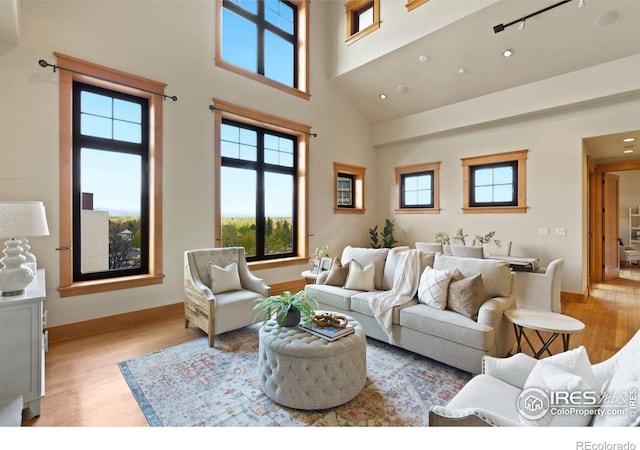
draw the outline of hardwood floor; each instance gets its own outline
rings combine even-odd
[[[203,336],[202,332],[194,328],[184,329],[184,314],[173,314],[165,317],[141,322],[133,326],[100,333],[87,337],[52,343],[46,356],[46,394],[43,398],[41,416],[22,424],[39,427],[147,427],[148,423],[138,406],[117,366],[118,362]],[[594,286],[591,295],[585,303],[563,303],[563,313],[581,320],[586,326],[585,331],[572,337],[571,348],[581,345],[586,347],[592,363],[600,362],[613,354],[627,342],[640,327],[640,309],[637,304],[640,300],[640,268],[634,267],[622,271],[623,278]],[[553,353],[560,352],[561,343],[559,339],[551,346]]]

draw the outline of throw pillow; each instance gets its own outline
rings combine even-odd
[[[218,294],[230,291],[241,290],[242,288],[239,277],[237,265],[237,261],[234,261],[224,268],[210,262],[208,266],[210,281],[211,279],[211,289],[214,294]]]
[[[362,268],[358,262],[354,260],[352,260],[349,265],[348,275],[344,287],[350,289],[364,291],[375,291],[375,265],[373,262]]]
[[[341,287],[345,285],[349,270],[349,265],[343,266],[339,257],[335,256],[333,260],[329,273],[324,283],[325,285],[329,285]]]
[[[468,278],[454,279],[453,275],[449,286],[448,291],[447,308],[464,315],[476,321],[480,307],[485,301],[485,293],[483,280],[481,274],[477,274]]]
[[[420,302],[437,309],[442,310],[446,309],[448,287],[451,278],[451,274],[449,270],[438,270],[427,266],[423,272],[420,278],[418,290],[418,298]]]
[[[523,392],[518,400],[519,411],[534,412],[528,418],[521,414],[519,419],[524,425],[541,426],[588,426],[591,422],[592,416],[586,413],[597,409],[598,405],[585,405],[584,414],[569,411],[573,408],[580,408],[579,404],[550,404],[549,397],[552,392],[570,396],[573,393],[587,391],[594,394],[598,393],[597,384],[584,346],[575,349],[545,358],[537,362],[524,385]],[[541,399],[540,406],[532,410],[528,405]],[[547,396],[546,401],[537,394],[535,389],[543,391]],[[545,406],[547,411],[541,418],[530,417],[545,411]],[[575,398],[584,398],[579,395]]]

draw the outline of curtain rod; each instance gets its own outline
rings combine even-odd
[[[54,74],[57,69],[64,70],[104,81],[121,85],[127,87],[142,91],[161,96],[164,100],[169,99],[173,100],[174,102],[177,101],[177,96],[169,96],[165,94],[149,90],[119,82],[103,78],[93,75],[59,66],[54,64],[51,64],[41,58],[38,63],[42,68],[50,67],[54,68],[53,69]]]
[[[210,105],[209,106],[209,110],[210,108],[211,112],[215,112],[216,110],[224,112],[226,112],[237,115],[241,116],[243,115],[236,112],[224,110],[216,107],[212,104]],[[306,134],[312,137],[317,137],[317,133],[309,133],[303,132]],[[271,125],[282,127],[281,125],[264,121],[262,122],[267,123]],[[252,117],[242,116],[245,117],[250,118]]]

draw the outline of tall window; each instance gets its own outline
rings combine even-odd
[[[462,159],[463,177],[463,212],[514,213],[526,212],[526,168],[527,150],[517,151]]]
[[[62,297],[162,283],[162,271],[162,96],[151,92],[163,93],[166,85],[56,53],[59,67],[70,70],[60,70],[60,292]]]
[[[149,107],[146,99],[74,81],[73,94],[73,238],[73,279],[79,281],[143,274],[148,272],[149,224],[148,191],[148,177]]]
[[[440,163],[436,162],[399,167],[395,167],[396,188],[398,203],[397,213],[401,214],[422,213],[439,213],[439,179]]]
[[[243,246],[249,261],[291,256],[297,253],[297,243],[295,239],[297,224],[296,198],[297,172],[296,137],[229,120],[223,120],[220,135],[221,160],[220,185],[222,229],[222,247]]]
[[[244,247],[247,258],[254,266],[258,263],[301,263],[300,258],[305,258],[308,252],[307,233],[307,185],[306,168],[309,127],[215,100],[216,107],[217,139],[216,151],[217,179],[216,238],[219,246],[227,247],[238,246]]]
[[[219,23],[216,63],[221,66],[261,81],[270,81],[272,85],[282,88],[299,96],[301,92],[307,94],[307,72],[308,49],[306,43],[307,27],[307,1],[265,0],[261,1],[251,0],[218,0]]]

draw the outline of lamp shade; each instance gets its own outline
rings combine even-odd
[[[18,201],[14,202],[0,202],[0,238],[10,238],[22,236],[30,237],[50,235],[46,219],[45,208],[42,202],[38,201]]]

